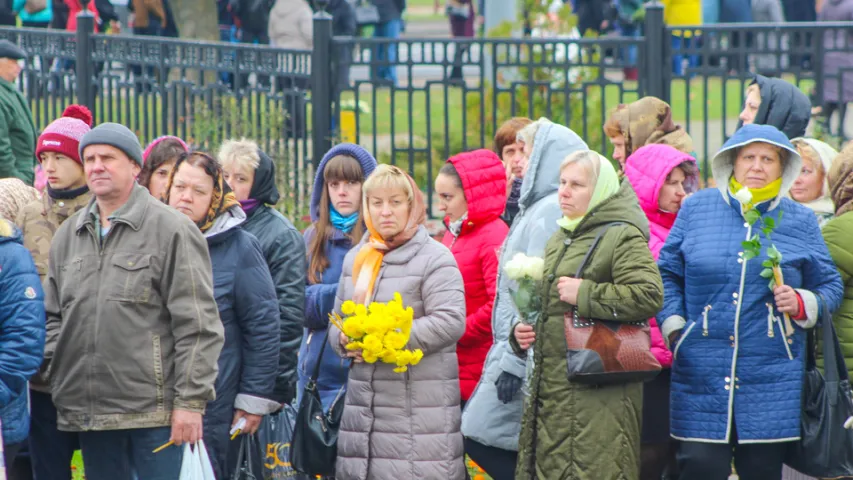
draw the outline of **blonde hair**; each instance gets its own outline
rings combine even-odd
[[[807,142],[800,140],[796,140],[792,142],[795,147],[804,161],[808,161],[819,174],[825,175],[829,172],[825,172],[822,160],[816,150],[810,146]]]
[[[218,159],[223,168],[228,168],[232,167],[239,170],[244,170],[248,172],[253,172],[258,168],[260,161],[259,146],[255,141],[244,138],[239,140],[229,139],[222,144],[217,154]]]
[[[600,162],[598,153],[590,150],[581,150],[572,153],[565,158],[560,165],[559,173],[562,173],[570,164],[578,164],[587,171],[591,185],[596,185],[600,171]]]
[[[8,220],[1,216],[0,217],[0,237],[10,237],[14,234],[14,229],[12,225],[12,222]]]
[[[371,191],[380,188],[400,189],[404,191],[410,204],[413,202],[414,194],[411,184],[406,173],[396,166],[384,164],[380,164],[375,170],[367,179],[362,187],[363,192],[364,206],[367,209],[367,199]]]
[[[760,97],[760,88],[758,84],[756,83],[752,83],[754,84],[749,85],[746,90],[745,92],[745,96],[747,96],[753,92],[758,93]]]
[[[550,120],[543,117],[519,130],[517,136],[517,140],[522,142],[526,145],[529,145],[532,151],[536,135],[540,127],[546,123],[550,123]]]

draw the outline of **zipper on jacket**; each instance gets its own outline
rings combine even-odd
[[[773,312],[773,307],[771,303],[765,303],[768,310],[767,325],[768,330],[767,331],[767,337],[772,338],[775,336],[773,324],[775,320]]]
[[[689,335],[694,327],[696,326],[696,322],[693,322],[684,332],[684,334],[679,338],[674,350],[673,351],[673,362],[677,357],[678,353],[682,345]]]
[[[778,316],[774,318],[778,326],[780,333],[780,337],[785,348],[788,356],[789,360],[793,360],[794,358],[791,351],[788,341],[788,337],[786,337],[782,323]]]
[[[702,335],[706,337],[709,335],[708,318],[708,312],[712,309],[712,305],[708,305],[704,308],[703,315],[703,324],[702,322],[703,327],[703,331]]]

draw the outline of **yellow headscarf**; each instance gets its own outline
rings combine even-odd
[[[565,216],[558,220],[557,224],[562,228],[569,231],[573,231],[585,217],[588,212],[613,195],[619,190],[620,186],[619,176],[609,160],[596,152],[591,152],[596,154],[599,162],[599,172],[594,191],[590,200],[588,208],[584,214],[576,218],[572,219]]]
[[[781,191],[782,179],[781,177],[763,187],[755,189],[751,188],[748,189],[752,195],[752,202],[742,205],[742,211],[745,212],[751,209],[756,205],[773,199],[777,197]],[[745,187],[737,181],[734,176],[731,176],[729,184],[730,193],[734,194]]]

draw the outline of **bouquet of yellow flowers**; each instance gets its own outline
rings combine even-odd
[[[396,365],[395,372],[400,373],[406,372],[409,365],[417,365],[423,357],[423,352],[419,349],[411,350],[405,349],[410,337],[414,314],[412,307],[404,307],[400,293],[395,293],[393,300],[386,303],[374,302],[367,307],[348,300],[341,305],[341,310],[346,319],[335,313],[330,314],[330,321],[346,335],[350,341],[345,348],[350,351],[361,350],[364,361],[368,363],[374,363],[380,360],[384,363]]]

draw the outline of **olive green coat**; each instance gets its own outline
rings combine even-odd
[[[845,360],[849,374],[853,376],[853,252],[851,248],[850,238],[853,234],[853,212],[847,212],[829,221],[824,227],[822,231],[826,244],[844,283],[844,296],[840,308],[833,315],[833,321],[841,347],[841,353]],[[823,367],[823,358],[819,358],[818,362],[821,368]]]
[[[573,277],[601,227],[611,222],[625,222],[611,228],[605,233],[583,272],[578,298],[579,315],[586,318],[631,321],[641,321],[654,316],[662,306],[663,290],[661,278],[648,246],[649,226],[629,182],[623,181],[619,191],[590,211],[573,233],[560,228],[546,246],[543,314],[536,326],[535,365],[530,386],[530,395],[525,402],[520,440],[516,479],[558,480],[564,479],[615,480],[638,480],[642,401],[642,383],[635,383],[604,387],[592,387],[568,382],[563,315],[571,311],[572,306],[560,300],[557,286],[560,277]]]

